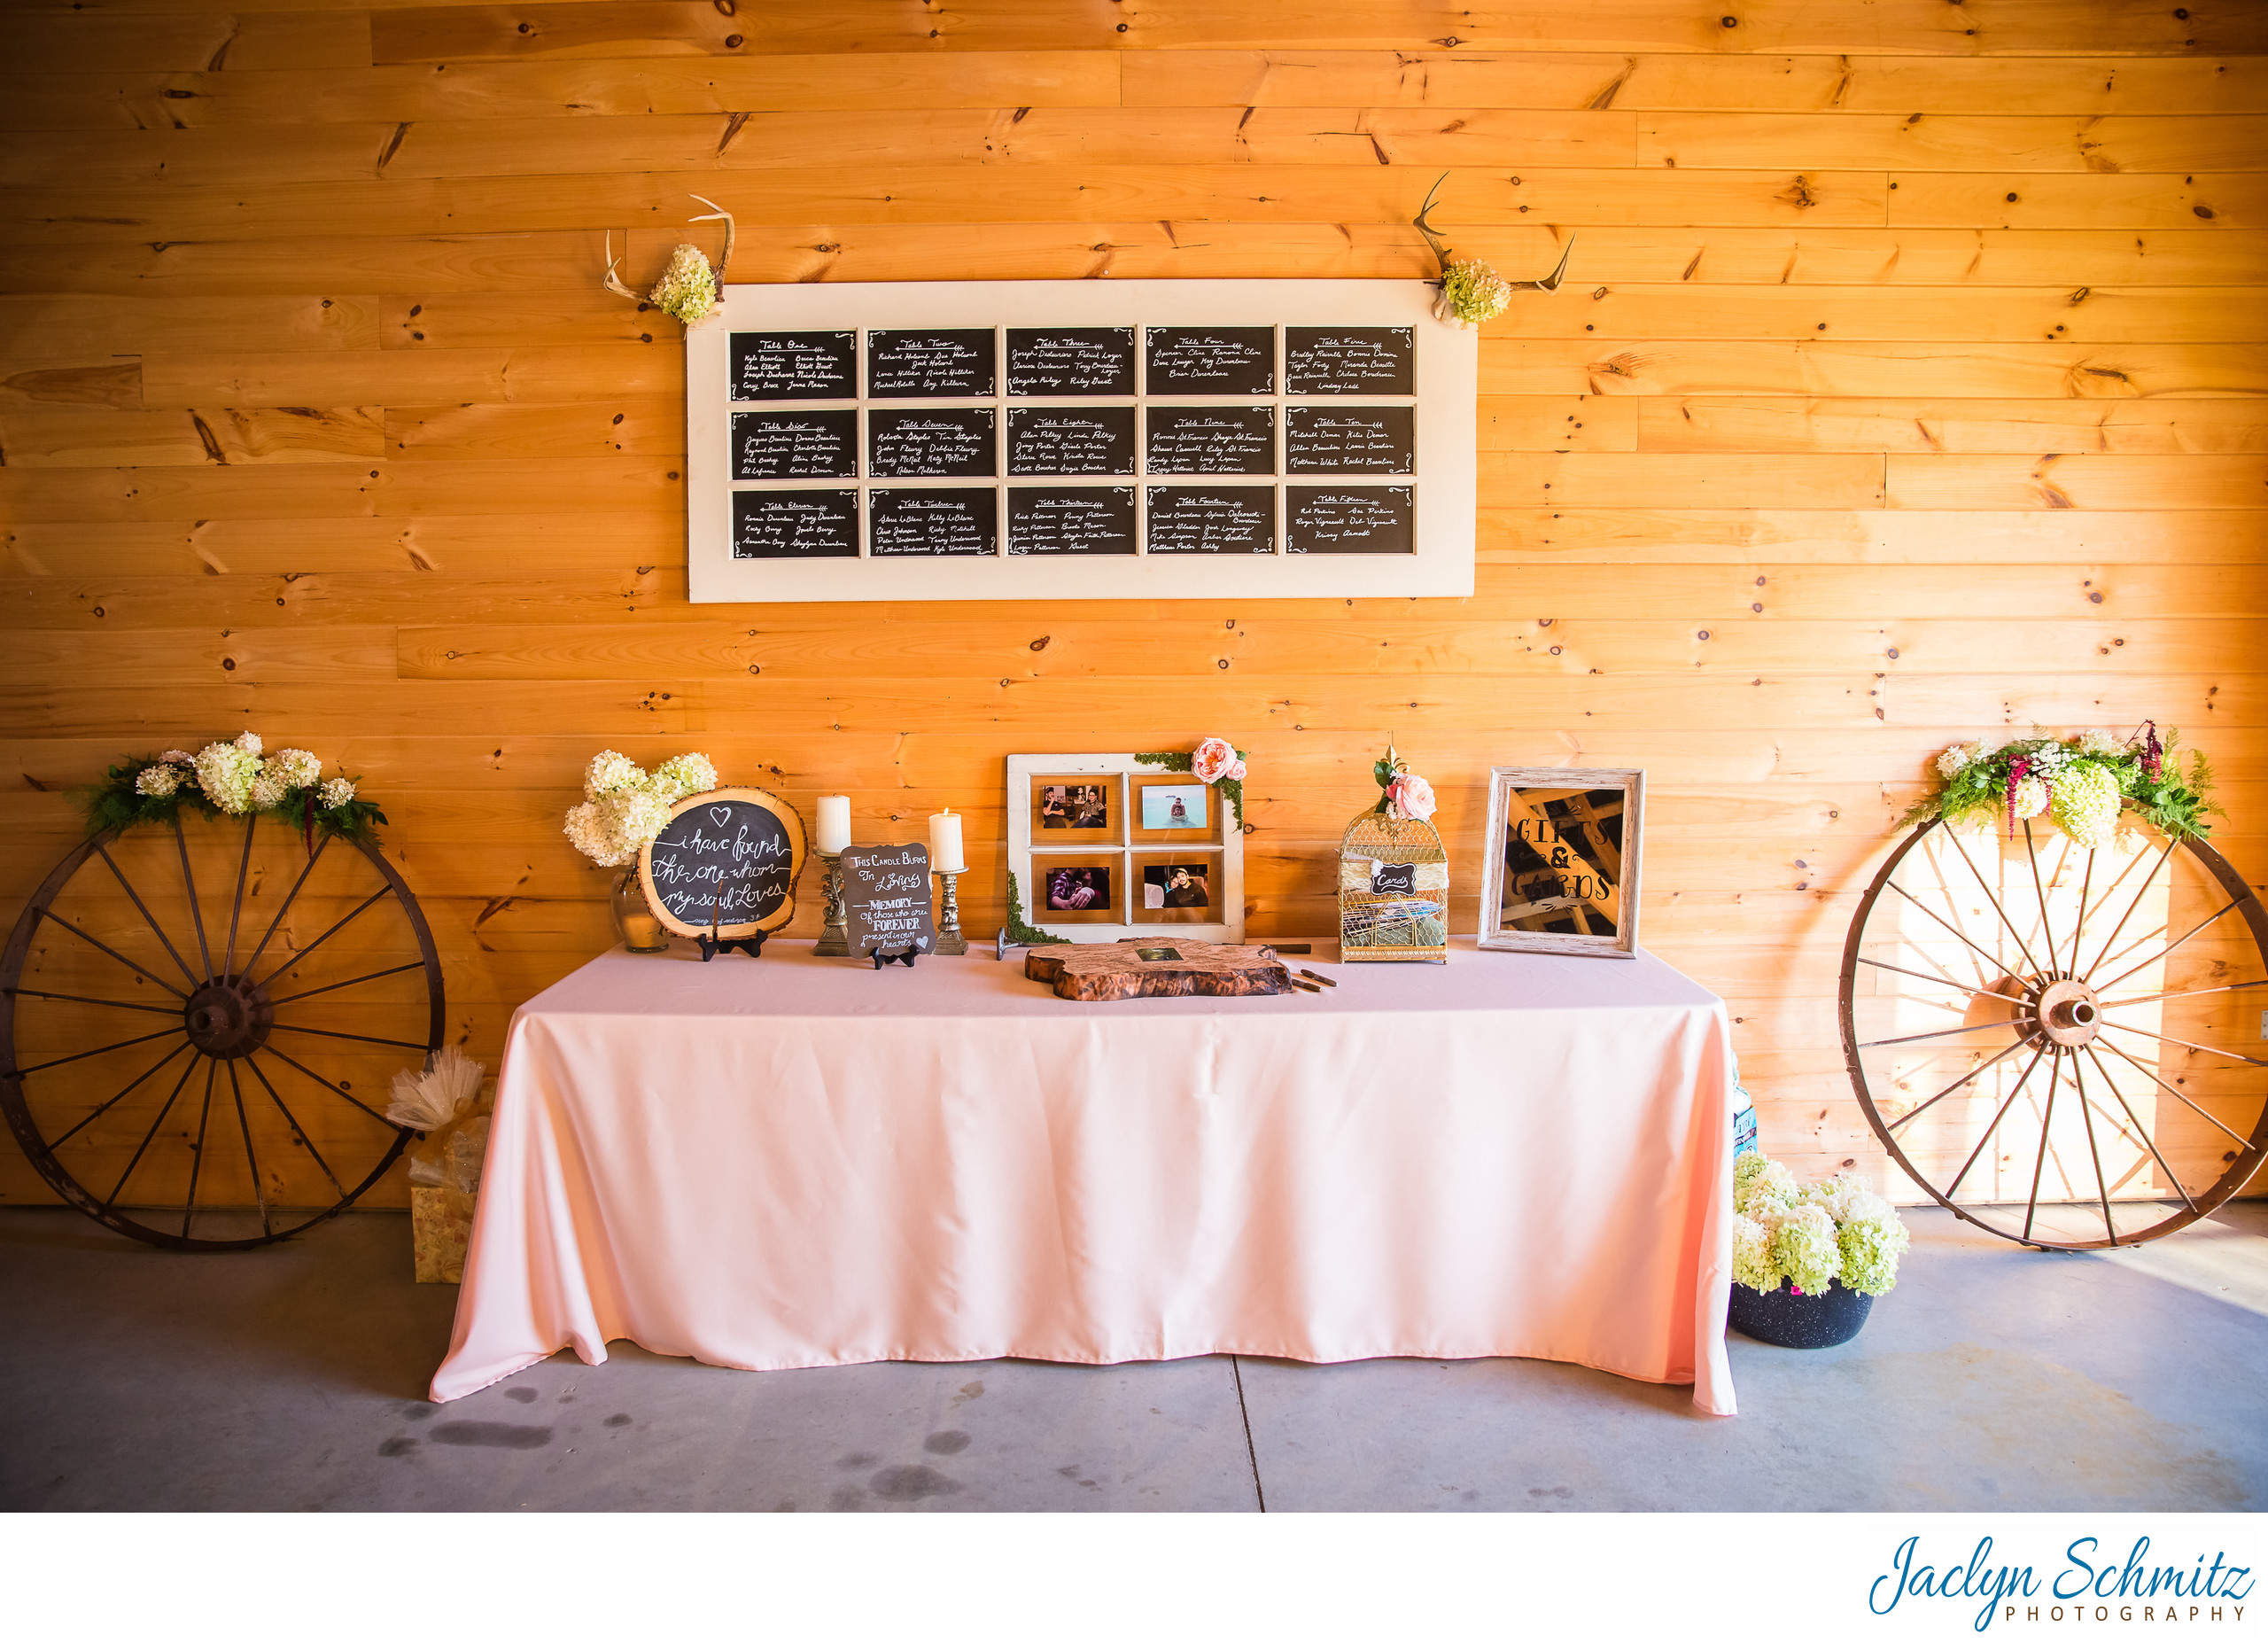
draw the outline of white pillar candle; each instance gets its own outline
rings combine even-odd
[[[819,796],[818,802],[817,847],[822,854],[841,852],[850,844],[850,799],[847,796]]]
[[[963,855],[963,819],[948,809],[930,815],[928,824],[931,867],[934,871],[959,873],[966,869]]]

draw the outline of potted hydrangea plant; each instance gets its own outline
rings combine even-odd
[[[1753,1151],[1736,1158],[1734,1179],[1734,1279],[1728,1325],[1756,1339],[1790,1348],[1813,1349],[1841,1344],[1855,1336],[1867,1320],[1874,1298],[1894,1288],[1899,1261],[1911,1239],[1895,1209],[1852,1174],[1800,1187],[1788,1167]]]

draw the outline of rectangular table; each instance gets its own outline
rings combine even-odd
[[[511,1024],[452,1347],[431,1387],[436,1401],[467,1396],[566,1347],[595,1364],[614,1338],[715,1365],[765,1370],[883,1360],[1125,1362],[1230,1352],[1324,1363],[1384,1357],[1551,1358],[1693,1389],[1704,1412],[1735,1412],[1722,1331],[1730,1280],[1728,1045],[1722,1002],[1650,954],[1625,961],[1479,951],[1461,941],[1444,966],[1315,963],[1341,983],[1324,995],[1071,1004],[1023,977],[1021,955],[922,959],[913,970],[813,956],[809,942],[772,941],[763,959],[604,954],[524,1005]]]

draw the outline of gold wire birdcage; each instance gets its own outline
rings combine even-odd
[[[1342,835],[1338,880],[1340,913],[1340,957],[1345,961],[1447,962],[1448,856],[1439,834],[1428,821],[1409,817],[1389,805],[1356,815]],[[1402,771],[1390,751],[1378,770],[1389,775]]]

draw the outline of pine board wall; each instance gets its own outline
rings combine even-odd
[[[2268,13],[2244,0],[1602,0],[1470,10],[1383,0],[559,1],[447,5],[15,0],[0,17],[1,876],[9,916],[75,836],[67,791],[121,755],[254,729],[342,759],[392,818],[384,839],[431,915],[449,975],[451,1035],[493,1065],[511,1008],[609,943],[603,884],[559,834],[587,756],[610,744],[648,762],[690,747],[796,801],[847,789],[861,838],[910,836],[941,805],[971,815],[970,930],[999,921],[1002,760],[1009,752],[1161,747],[1222,733],[1252,751],[1247,928],[1256,937],[1329,931],[1334,847],[1388,738],[1439,787],[1469,930],[1489,764],[1639,765],[1651,782],[1643,942],[1725,996],[1768,1148],[1807,1171],[1879,1164],[1835,1047],[1836,955],[1857,896],[1941,745],[2031,727],[2178,723],[2224,774],[2224,850],[2253,879],[2266,876],[2262,538],[2268,463]],[[1522,297],[1482,339],[1480,564],[1471,600],[689,607],[685,599],[682,350],[677,324],[601,291],[604,233],[649,283],[705,194],[738,216],[738,281],[1425,276],[1431,266],[1408,220],[1441,172],[1454,245],[1526,277],[1578,242],[1565,288]],[[0,1199],[48,1197],[10,1148]]]

